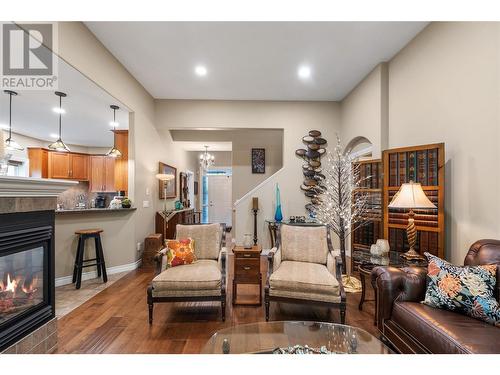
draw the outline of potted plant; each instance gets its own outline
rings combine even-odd
[[[122,208],[131,208],[132,203],[130,199],[128,198],[124,198],[122,201]]]

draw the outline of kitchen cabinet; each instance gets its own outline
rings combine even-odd
[[[116,191],[125,191],[126,196],[128,192],[128,130],[115,130],[114,132],[115,144],[118,149],[123,154],[115,159],[115,187]]]
[[[90,167],[91,171],[90,176],[90,192],[112,192],[117,191],[115,184],[115,159],[111,157],[104,156],[98,155],[91,155],[90,158]]]
[[[84,154],[70,154],[70,178],[82,181],[83,180],[88,180],[89,176],[88,177],[89,156]]]
[[[75,153],[62,152],[48,151],[48,177],[56,179],[72,179],[82,181],[88,180],[88,167],[89,159],[88,155]]]
[[[29,170],[29,176],[39,178],[48,178],[48,150],[40,148],[28,148]]]

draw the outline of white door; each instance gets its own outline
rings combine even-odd
[[[208,217],[210,223],[225,223],[232,226],[232,175],[212,175],[208,174]]]

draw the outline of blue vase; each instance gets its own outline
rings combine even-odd
[[[280,222],[283,220],[283,216],[281,207],[280,192],[279,186],[280,185],[276,184],[276,203],[275,220],[276,222]]]

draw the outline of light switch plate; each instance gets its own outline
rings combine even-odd
[[[143,201],[143,208],[148,208],[150,206],[150,202],[146,200],[147,201]]]
[[[150,194],[150,189],[148,186],[146,189],[146,195],[149,196]]]

